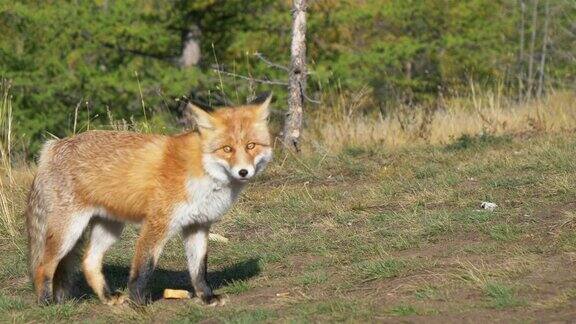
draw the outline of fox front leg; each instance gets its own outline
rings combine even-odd
[[[136,245],[136,250],[132,264],[128,284],[128,288],[131,299],[138,304],[144,304],[148,301],[145,292],[146,286],[154,270],[166,240],[165,235],[167,231],[163,228],[157,228],[146,222],[142,228],[141,233]]]
[[[223,296],[215,295],[206,280],[207,270],[207,253],[209,229],[208,227],[198,226],[188,226],[183,229],[182,234],[188,263],[188,267],[191,280],[196,295],[202,300],[204,304],[214,306],[223,306],[227,300]]]

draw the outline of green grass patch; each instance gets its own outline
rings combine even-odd
[[[494,188],[509,189],[515,189],[519,187],[531,185],[536,183],[539,181],[538,177],[531,175],[515,177],[500,177],[489,182],[490,186]]]
[[[226,283],[226,285],[223,289],[223,292],[230,294],[239,294],[247,291],[251,288],[249,283],[245,280],[233,280],[231,281]]]
[[[439,167],[435,164],[427,164],[422,167],[417,169],[415,172],[415,178],[418,179],[422,179],[433,178],[437,176],[440,172],[440,171]]]
[[[326,273],[324,272],[316,272],[312,273],[307,273],[300,277],[299,281],[301,285],[308,286],[322,284],[327,282],[328,281],[328,277]]]
[[[358,157],[364,155],[369,155],[374,154],[373,150],[363,147],[353,146],[349,146],[343,149],[343,153],[351,157]]]
[[[245,310],[237,311],[229,315],[222,318],[224,323],[235,324],[250,324],[255,323],[268,322],[272,320],[276,317],[275,313],[271,310],[265,309],[252,309],[250,310]]]
[[[371,261],[365,262],[357,266],[363,277],[368,280],[381,279],[386,278],[390,278],[398,276],[405,268],[405,263],[398,260],[391,259],[387,260],[381,260]]]
[[[394,307],[388,311],[391,315],[398,316],[404,316],[417,315],[419,314],[417,310],[414,306],[408,305],[399,305]]]
[[[488,232],[490,237],[498,241],[503,241],[505,242],[517,240],[521,232],[520,228],[518,226],[511,224],[496,224],[489,227]]]
[[[436,297],[438,293],[438,289],[434,287],[430,286],[426,286],[424,287],[419,289],[414,292],[414,297],[418,300],[428,300],[432,299]]]
[[[447,149],[451,151],[465,150],[468,149],[477,149],[484,148],[490,146],[500,145],[509,143],[513,140],[511,136],[496,136],[489,134],[484,133],[480,135],[471,135],[465,134],[456,139],[454,142],[446,146]]]
[[[375,312],[369,305],[358,300],[352,300],[342,299],[336,297],[329,300],[316,301],[312,300],[298,303],[293,305],[290,310],[289,322],[296,323],[321,322],[351,322],[363,320],[367,322]]]
[[[80,315],[84,310],[87,304],[72,300],[62,304],[51,305],[43,307],[36,309],[37,312],[33,312],[29,315],[37,316],[43,321],[50,322],[55,322],[73,319]]]
[[[6,312],[16,310],[20,310],[24,308],[25,304],[20,300],[16,298],[10,297],[0,294],[0,312]]]
[[[515,307],[522,305],[522,303],[516,296],[514,289],[511,287],[501,283],[493,283],[487,283],[484,289],[485,293],[489,297],[491,307],[499,309]]]

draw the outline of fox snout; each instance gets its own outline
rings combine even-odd
[[[231,177],[238,181],[243,182],[250,180],[254,176],[260,172],[264,167],[272,158],[272,154],[271,150],[267,149],[266,150],[254,158],[253,163],[239,163],[229,168],[229,173]]]
[[[235,167],[232,169],[232,173],[234,177],[238,180],[243,181],[249,180],[254,174],[254,168],[250,166],[242,166],[240,167]]]

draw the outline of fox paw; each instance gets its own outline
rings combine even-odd
[[[228,297],[224,295],[211,295],[213,296],[205,297],[201,298],[202,302],[205,306],[215,307],[220,306],[224,306],[228,300]]]
[[[105,304],[110,306],[121,305],[127,302],[129,299],[128,295],[117,292],[112,294],[104,301]]]

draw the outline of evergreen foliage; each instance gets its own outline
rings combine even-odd
[[[189,0],[169,1],[165,0],[17,1],[1,0],[0,8],[0,77],[11,80],[17,133],[26,135],[34,151],[47,131],[61,137],[71,130],[75,115],[85,128],[87,123],[107,123],[109,113],[118,118],[142,118],[147,110],[175,113],[180,103],[174,99],[186,96],[211,104],[225,101],[240,103],[255,92],[270,89],[270,85],[262,85],[214,72],[218,69],[266,80],[286,80],[286,71],[271,66],[253,54],[260,53],[273,62],[288,66],[289,57],[291,1],[255,0]],[[311,3],[309,8],[308,53],[310,68],[309,97],[318,97],[327,87],[351,94],[367,87],[372,98],[370,109],[380,109],[385,113],[396,101],[413,104],[433,101],[439,95],[467,91],[470,79],[487,86],[504,83],[511,92],[524,91],[528,63],[532,57],[535,79],[540,72],[537,67],[545,51],[547,56],[544,72],[546,87],[560,87],[575,82],[576,7],[572,1],[549,1],[549,12],[541,1],[536,9],[537,21],[533,24],[534,1],[525,0],[524,29],[521,29],[522,15],[518,1],[496,0],[318,0]],[[184,69],[177,65],[186,33],[193,26],[200,28],[202,60],[198,66]],[[274,86],[275,93],[282,100],[285,89],[281,86]],[[548,11],[550,23],[547,31],[542,27]],[[532,30],[535,36],[534,50],[530,52]],[[524,49],[520,49],[520,34],[524,34]]]

